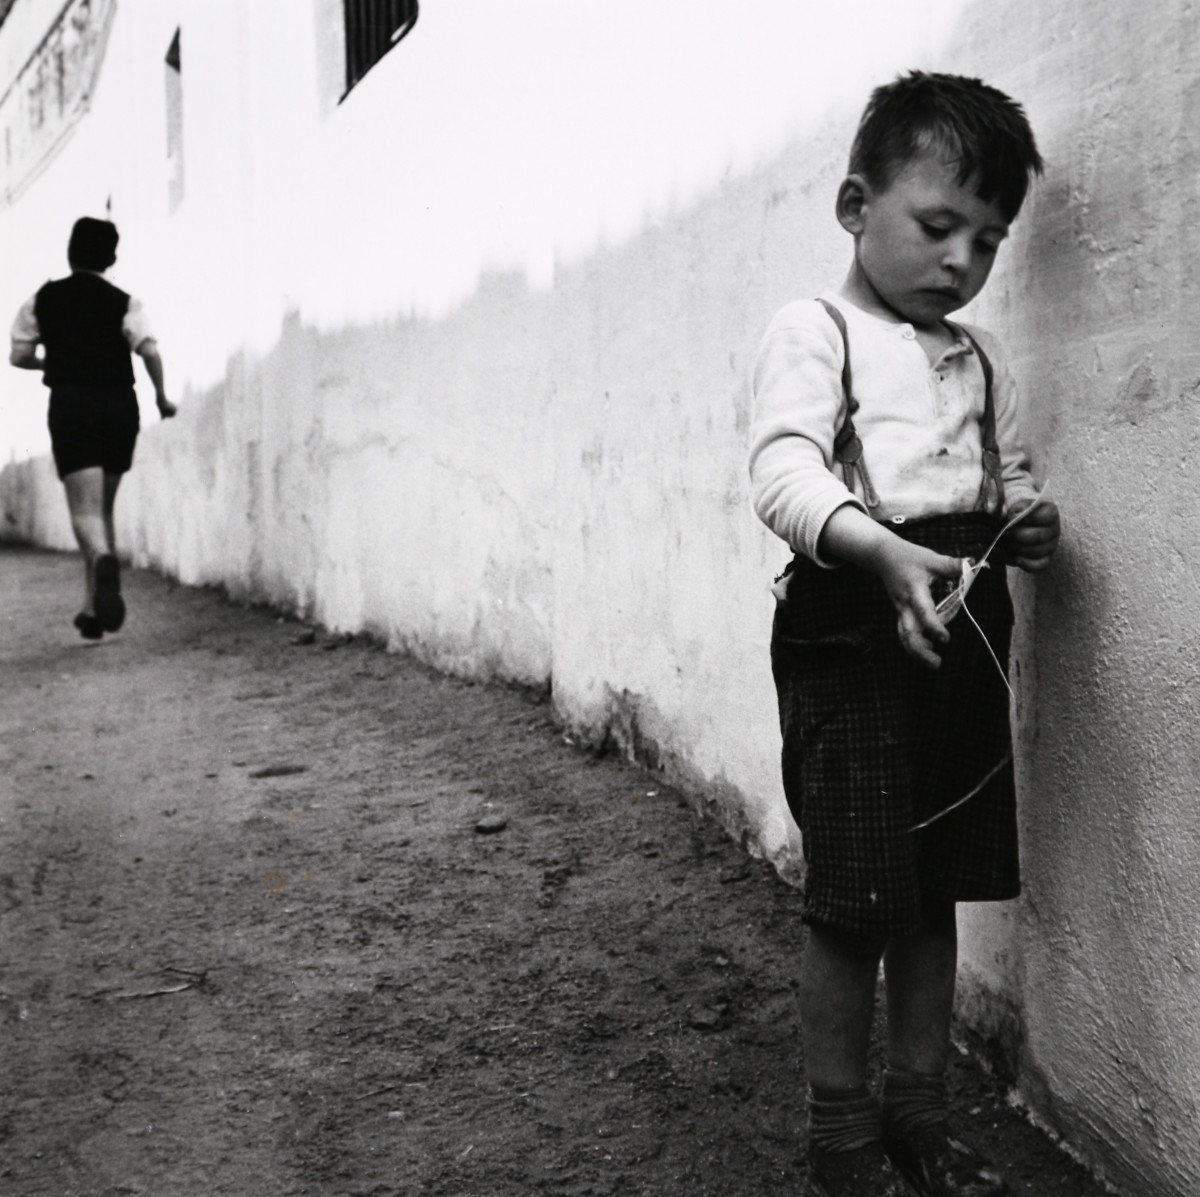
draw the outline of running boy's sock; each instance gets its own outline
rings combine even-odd
[[[810,1090],[810,1142],[825,1152],[835,1153],[854,1150],[879,1141],[881,1133],[880,1108],[864,1086],[848,1090],[814,1088]]]
[[[946,1122],[949,1104],[947,1082],[944,1074],[925,1074],[890,1068],[885,1069],[883,1081],[883,1116],[889,1127],[902,1131],[941,1126]]]

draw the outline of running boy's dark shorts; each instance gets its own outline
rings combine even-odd
[[[60,479],[81,469],[99,466],[108,474],[122,474],[130,469],[139,428],[139,411],[134,387],[126,385],[98,385],[60,384],[51,389],[48,421],[55,464]]]
[[[895,610],[878,578],[850,565],[826,571],[802,556],[795,560],[786,598],[776,609],[771,648],[783,739],[782,760],[785,795],[801,833],[806,868],[804,921],[862,935],[903,932],[915,926],[923,900],[983,901],[1015,898],[1020,888],[1008,692],[983,636],[1007,673],[1013,612],[998,548],[969,591],[967,606],[983,635],[963,612],[953,619],[939,670],[928,669],[907,654],[899,642]],[[912,521],[894,529],[906,538],[949,556],[981,557],[1000,526],[991,516],[967,514]],[[913,829],[970,792],[999,765],[993,777],[970,799],[923,830]]]

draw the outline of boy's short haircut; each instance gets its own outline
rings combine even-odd
[[[914,71],[874,90],[861,119],[850,154],[849,173],[859,173],[871,186],[886,190],[902,165],[930,150],[957,169],[960,186],[975,180],[977,195],[986,202],[996,202],[1009,222],[1021,209],[1031,177],[1041,174],[1044,165],[1022,106],[1004,93],[974,78]]]
[[[112,222],[89,217],[81,217],[73,227],[68,246],[68,262],[74,268],[98,271],[104,271],[114,264],[119,236],[116,226]]]

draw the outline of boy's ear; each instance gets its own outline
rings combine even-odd
[[[854,235],[861,233],[863,228],[863,215],[866,207],[868,195],[868,185],[860,175],[850,174],[842,181],[837,194],[835,209],[837,219],[844,229]]]

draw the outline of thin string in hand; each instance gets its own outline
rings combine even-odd
[[[1009,520],[1001,529],[978,561],[967,559],[963,562],[962,577],[953,591],[937,604],[936,613],[947,622],[955,617],[964,604],[967,593],[977,576],[984,568],[988,568],[988,557],[1008,531],[1046,501],[1044,497],[1049,484],[1045,484],[1032,502]]]
[[[976,576],[983,568],[987,568],[987,559],[1005,534],[1043,502],[1047,486],[1043,485],[1042,489],[1032,503],[1007,522],[990,544],[978,563],[968,562],[964,564],[963,577],[954,591],[939,603],[937,609],[939,615],[952,619],[960,609],[964,611],[981,638],[1011,698],[1015,701],[1015,695],[1006,673],[998,659],[986,635],[966,605],[967,593]],[[909,829],[911,833],[925,828],[962,806],[984,788],[1012,758],[1011,749],[983,778],[977,785],[964,796],[926,820]],[[947,615],[943,609],[955,604],[954,610]]]

